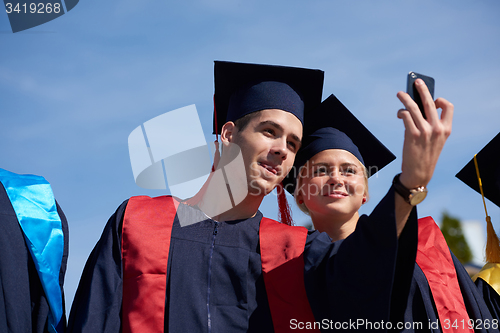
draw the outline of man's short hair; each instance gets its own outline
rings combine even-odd
[[[252,119],[260,115],[260,114],[262,110],[260,111],[253,112],[242,117],[234,121],[235,126],[237,127],[239,131],[243,131]]]

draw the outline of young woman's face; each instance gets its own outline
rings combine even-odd
[[[309,211],[311,216],[320,215],[335,215],[336,218],[345,217],[346,221],[352,217],[366,200],[367,196],[367,179],[364,171],[364,167],[358,159],[348,151],[339,149],[327,149],[313,156],[306,164],[300,174],[299,187],[296,193],[298,202],[303,201]]]

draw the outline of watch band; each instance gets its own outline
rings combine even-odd
[[[393,180],[393,185],[396,192],[408,203],[413,206],[417,205],[424,200],[428,192],[424,185],[422,186],[411,190],[405,187],[400,181],[400,177],[401,173],[395,176]]]

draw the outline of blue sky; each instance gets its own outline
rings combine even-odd
[[[406,88],[406,73],[413,71],[433,76],[436,81],[435,95],[446,98],[455,105],[453,132],[442,154],[429,188],[429,196],[418,208],[419,216],[432,216],[439,221],[444,210],[462,220],[485,220],[481,197],[453,176],[500,130],[500,65],[498,58],[500,51],[500,3],[496,1],[368,1],[252,1],[206,0],[177,2],[165,1],[113,1],[81,0],[73,10],[53,21],[26,31],[12,34],[6,14],[0,14],[0,167],[16,173],[42,174],[52,185],[55,194],[70,223],[70,256],[66,281],[66,301],[69,309],[85,260],[98,239],[106,221],[122,201],[133,195],[163,195],[165,191],[143,190],[135,185],[128,153],[127,138],[132,131],[146,121],[166,112],[195,103],[208,142],[212,141],[213,60],[222,60],[262,63],[318,68],[325,71],[324,99],[332,92],[399,158],[370,180],[371,199],[361,210],[368,214],[386,192],[394,175],[400,171],[404,126],[395,114],[401,106],[395,93]],[[276,217],[276,198],[272,193],[264,202],[262,210],[266,216]],[[496,229],[500,229],[500,208],[486,202]],[[297,224],[305,223],[308,217],[294,210]]]

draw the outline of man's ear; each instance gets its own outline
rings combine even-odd
[[[226,146],[230,143],[234,141],[235,137],[235,135],[238,131],[238,129],[234,123],[235,122],[229,121],[223,125],[220,136],[221,138],[222,143]]]

